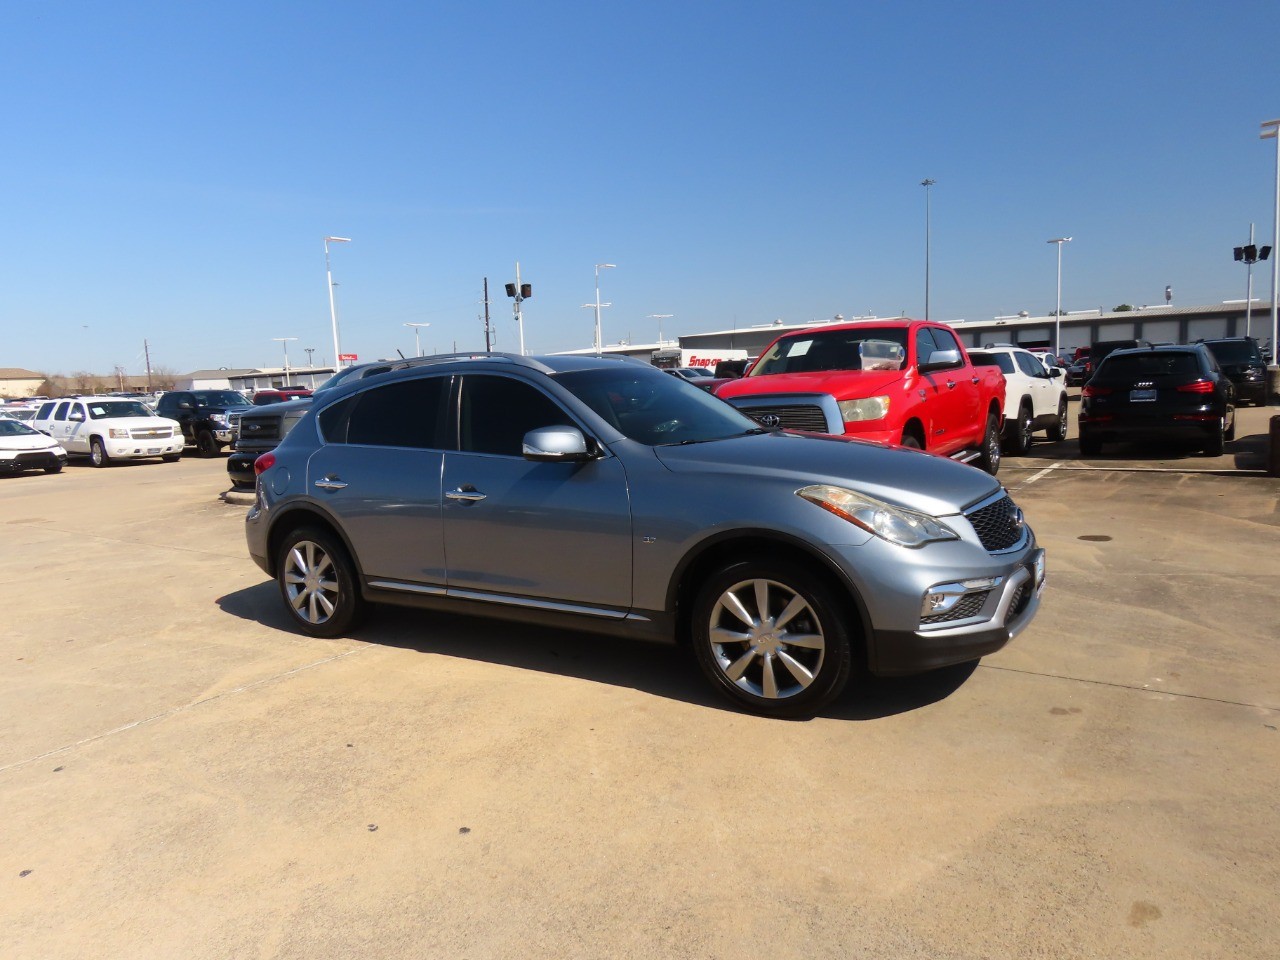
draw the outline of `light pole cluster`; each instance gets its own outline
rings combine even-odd
[[[615,264],[605,263],[595,264],[595,304],[582,304],[583,309],[594,307],[595,313],[594,344],[594,349],[597,354],[602,352],[601,307],[610,307],[612,303],[601,303],[600,298],[599,273],[601,269],[616,268]]]
[[[339,333],[330,262],[329,243],[346,243],[351,242],[350,238],[331,236],[325,236],[324,245],[328,293],[331,312],[331,321],[334,355],[334,371],[340,370],[340,354]]]
[[[287,343],[298,340],[298,337],[276,337],[271,339],[277,342],[281,342],[283,347],[284,361],[284,386],[290,386],[289,373],[290,375],[287,348]]]
[[[1073,237],[1061,237],[1048,240],[1045,242],[1057,245],[1057,289],[1055,313],[1054,338],[1054,350],[1055,356],[1061,356],[1061,342],[1060,331],[1062,310],[1061,305],[1062,273],[1062,248],[1065,243],[1071,241]]]
[[[1274,224],[1273,229],[1273,249],[1276,253],[1276,258],[1272,262],[1271,312],[1271,340],[1272,366],[1273,370],[1280,370],[1280,325],[1278,321],[1278,289],[1280,289],[1280,118],[1261,123],[1260,139],[1276,139],[1276,168]],[[1268,392],[1275,391],[1278,377],[1273,376]]]
[[[421,328],[430,326],[430,322],[406,322],[403,325],[414,329],[415,339],[415,353],[417,357],[423,356],[419,335]]]
[[[517,323],[519,339],[519,351],[521,356],[526,355],[525,341],[523,327],[522,302],[532,296],[531,284],[521,282],[519,261],[515,265],[516,278],[514,283],[509,282],[505,284],[506,295],[513,299],[513,311]]]
[[[926,189],[926,242],[925,275],[925,309],[924,318],[927,322],[930,318],[930,271],[931,249],[931,187],[937,183],[934,179],[926,178],[919,183]]]

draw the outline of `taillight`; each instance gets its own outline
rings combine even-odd
[[[276,458],[273,452],[268,452],[259,456],[254,462],[254,469],[255,475],[260,475],[275,465]]]
[[[1114,392],[1113,389],[1104,387],[1085,385],[1082,390],[1082,397],[1090,397],[1110,395]]]
[[[1179,392],[1202,394],[1214,393],[1215,385],[1213,381],[1209,380],[1198,380],[1187,384],[1181,385],[1175,389]]]

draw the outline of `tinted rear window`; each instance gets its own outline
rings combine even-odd
[[[978,365],[997,366],[1004,374],[1012,374],[1014,370],[1014,364],[1010,355],[1001,353],[990,353],[979,351],[971,351],[969,355],[972,363]]]
[[[1103,363],[1099,371],[1099,377],[1122,379],[1142,379],[1162,377],[1178,377],[1195,378],[1201,374],[1200,364],[1196,355],[1188,352],[1153,352],[1109,356]]]
[[[1204,343],[1220,363],[1237,364],[1253,363],[1260,364],[1261,360],[1260,352],[1254,343],[1247,341],[1222,341]]]

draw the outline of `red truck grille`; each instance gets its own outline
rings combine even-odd
[[[779,427],[790,430],[825,433],[829,430],[823,410],[818,405],[751,405],[738,408],[744,413],[765,427]]]

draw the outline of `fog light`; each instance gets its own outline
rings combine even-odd
[[[923,596],[921,608],[921,617],[935,617],[950,612],[966,595],[989,591],[999,586],[1003,581],[1002,577],[972,578],[965,581],[940,584],[931,587]]]

